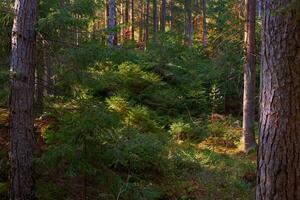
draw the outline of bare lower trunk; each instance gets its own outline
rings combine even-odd
[[[115,12],[115,0],[109,0],[108,3],[108,27],[109,31],[108,40],[108,45],[109,47],[113,47],[115,43],[115,30],[114,30],[116,22],[114,21],[116,20],[115,15],[116,17]]]
[[[134,0],[131,0],[131,38],[134,42],[135,38],[134,35],[135,29],[134,24],[135,26],[134,22],[135,24],[134,13]]]
[[[185,6],[186,14],[186,38],[188,46],[190,47],[192,46],[193,38],[193,30],[192,17],[192,13],[191,2],[190,0],[186,0]]]
[[[138,8],[139,14],[139,32],[138,36],[139,35],[138,39],[139,43],[142,43],[143,39],[143,13],[144,15],[143,10],[144,12],[143,6],[143,2],[140,0],[139,3],[139,10]]]
[[[254,130],[255,108],[255,86],[256,70],[255,47],[255,30],[256,4],[256,0],[246,0],[245,4],[246,6],[246,10],[245,35],[245,52],[244,75],[244,88],[243,111],[243,150],[246,152],[256,148],[256,144]]]
[[[300,24],[299,13],[292,4],[297,2],[292,0],[264,0],[262,8],[264,8],[262,15],[262,71],[260,128],[259,147],[258,154],[256,200],[300,200],[300,97]]]
[[[33,166],[32,162],[33,154],[34,137],[33,122],[34,85],[34,71],[36,63],[35,57],[36,43],[36,37],[34,29],[34,24],[36,21],[36,8],[37,4],[36,0],[15,0],[15,14],[14,23],[12,31],[12,47],[11,70],[11,84],[10,103],[9,107],[10,111],[10,162],[11,166],[10,177],[10,200],[29,200],[33,199]]]
[[[145,10],[145,25],[144,40],[144,47],[146,48],[148,40],[149,34],[149,11],[150,13],[149,9],[150,10],[149,8],[150,4],[150,0],[147,0]]]
[[[166,0],[162,0],[161,9],[161,32],[165,32],[166,20]]]
[[[157,38],[158,24],[157,9],[157,0],[153,0],[153,39],[155,44],[157,42]]]
[[[170,29],[172,32],[173,27],[172,29],[173,25],[173,7],[174,7],[173,3],[174,5],[173,1],[175,0],[170,0],[169,4],[170,6],[170,17],[169,15],[170,20],[169,18],[170,22],[169,23]]]

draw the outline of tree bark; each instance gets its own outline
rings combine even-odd
[[[131,37],[133,41],[135,40],[134,33],[135,33],[135,29],[134,25],[135,21],[134,16],[134,0],[132,0],[131,3]]]
[[[300,21],[298,11],[292,6],[293,0],[264,0],[262,8],[264,9],[262,13],[262,70],[261,81],[260,130],[257,172],[257,177],[256,200],[300,200],[300,47]]]
[[[193,39],[193,30],[192,15],[191,0],[185,0],[185,4],[186,20],[186,41],[189,47],[193,46],[192,45]]]
[[[143,4],[142,0],[139,0],[139,10],[138,8],[139,12],[139,33],[138,42],[141,44],[143,41],[143,16],[144,12],[143,14],[144,9],[143,8]]]
[[[145,15],[145,25],[144,40],[144,48],[148,47],[147,46],[148,39],[149,35],[149,17],[150,7],[149,9],[150,4],[150,0],[147,0],[146,4]]]
[[[157,42],[157,38],[158,24],[157,9],[157,0],[153,0],[153,39],[155,44]]]
[[[37,4],[36,0],[16,0],[14,8],[15,10],[15,14],[12,32],[12,46],[11,69],[11,86],[9,110],[10,110],[10,162],[11,166],[10,177],[10,200],[29,200],[33,199],[33,167],[32,160],[33,156],[34,134],[34,119],[33,115],[34,95],[34,73],[36,62],[36,34],[34,30],[34,25],[36,21],[36,12]]]
[[[173,12],[174,2],[173,1],[175,0],[170,0],[169,5],[170,3],[170,15],[169,19],[170,17],[169,21],[170,20],[169,24],[171,32],[173,29]]]
[[[129,37],[129,34],[128,36],[130,29],[129,31],[128,25],[129,27],[129,4],[130,4],[129,0],[126,0],[125,5],[125,22],[126,26],[125,35],[125,41],[127,41]]]
[[[108,5],[108,27],[109,31],[108,40],[108,45],[109,47],[113,47],[115,43],[115,30],[114,30],[116,22],[115,13],[115,0],[109,0]]]
[[[255,110],[255,90],[256,68],[255,45],[255,29],[256,7],[256,0],[246,0],[245,3],[246,9],[246,13],[245,32],[244,30],[245,37],[244,41],[245,45],[245,52],[244,75],[244,87],[243,108],[243,149],[246,153],[256,148],[256,143],[254,130]]]
[[[206,0],[202,0],[202,21],[203,19],[202,24],[202,47],[205,48],[207,44],[207,35],[206,20]]]
[[[165,33],[163,32],[165,32],[166,22],[166,0],[162,0],[161,9],[161,32]]]

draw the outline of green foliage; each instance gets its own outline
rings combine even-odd
[[[178,139],[182,139],[186,138],[191,134],[192,128],[190,124],[182,122],[183,121],[178,121],[180,122],[176,122],[172,124],[171,124],[169,133],[170,132],[174,137]]]
[[[36,192],[36,197],[37,199],[50,200],[54,200],[52,199],[59,200],[65,200],[66,195],[66,191],[64,191],[64,189],[52,183],[40,182],[39,182],[35,185],[37,185]]]

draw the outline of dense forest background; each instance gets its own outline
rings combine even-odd
[[[245,2],[238,0],[64,0],[39,0],[37,7],[37,21],[34,27],[36,34],[36,62],[34,82],[34,105],[35,127],[34,162],[35,196],[40,200],[93,199],[141,200],[162,199],[170,200],[207,199],[254,199],[256,181],[256,151],[243,152],[242,138],[245,48],[245,40],[247,11]],[[0,194],[0,199],[8,199],[9,177],[8,109],[10,86],[11,43],[13,20],[13,2],[9,0],[1,0],[0,5]],[[254,102],[255,121],[253,129],[257,135],[260,72],[261,16],[261,1],[254,6],[256,19],[254,37],[255,60],[254,77],[256,88],[253,96]]]

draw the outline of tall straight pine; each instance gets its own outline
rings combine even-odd
[[[243,110],[243,149],[247,152],[256,147],[256,144],[254,132],[255,105],[255,90],[256,68],[255,42],[255,29],[256,7],[256,0],[246,0],[245,3],[246,9],[245,34],[244,42],[245,44],[245,52],[244,75],[244,87]]]
[[[298,3],[298,1],[290,0],[263,0],[262,25],[262,55],[261,104],[259,148],[257,170],[257,181],[256,200],[300,200],[300,16],[296,6],[292,5]]]
[[[36,12],[37,4],[36,0],[15,0],[15,4],[14,9],[15,13],[12,34],[11,76],[10,83],[11,88],[9,110],[10,108],[10,160],[11,164],[10,179],[10,200],[28,200],[33,199],[33,166],[32,162],[33,156],[34,134],[33,103],[34,105],[34,73],[36,62],[36,36],[34,28],[34,25],[36,21]]]

